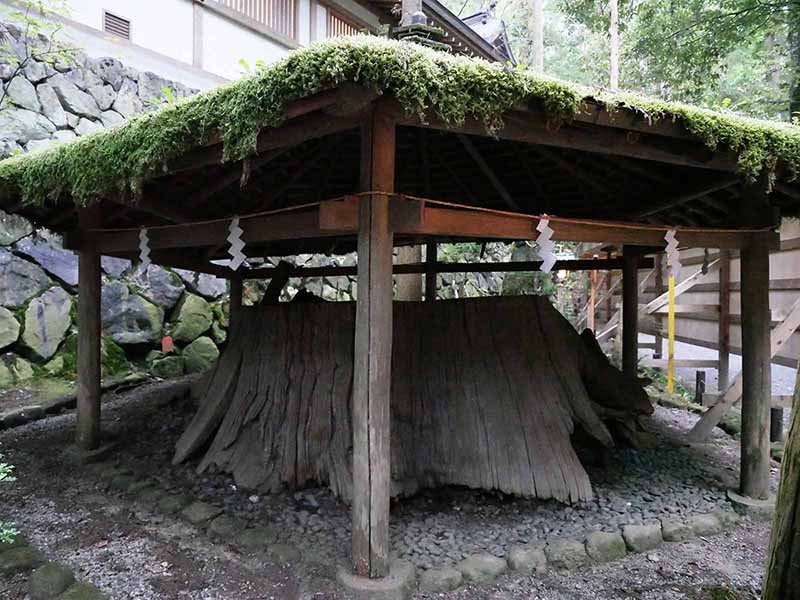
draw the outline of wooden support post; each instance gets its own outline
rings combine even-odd
[[[720,393],[724,393],[729,386],[730,332],[730,251],[722,249],[719,252],[719,302],[718,341],[719,364],[718,373],[718,383],[717,388]]]
[[[659,315],[655,315],[655,349],[653,355],[653,359],[661,359],[663,350],[663,337],[661,333],[663,326],[663,318]],[[664,259],[662,255],[656,255],[655,260],[655,294],[658,298],[664,291],[663,266]]]
[[[378,578],[388,574],[390,483],[390,399],[392,332],[392,233],[390,229],[389,196],[380,193],[363,197],[360,202],[358,244],[358,287],[355,332],[353,400],[353,460],[352,547],[354,570],[357,575]],[[395,161],[395,124],[378,106],[362,129],[361,186],[364,191],[393,192]]]
[[[426,247],[426,261],[425,284],[425,301],[432,301],[436,300],[437,292],[437,273],[434,267],[438,259],[437,255],[438,251],[438,247],[436,242],[427,242]]]
[[[675,358],[674,354],[675,334],[675,277],[670,270],[668,277],[668,355],[667,378],[667,390],[671,395],[674,391],[674,380]]]
[[[703,404],[704,400],[705,390],[706,386],[705,375],[705,371],[700,370],[696,371],[695,392],[694,402],[697,404]]]
[[[614,313],[612,287],[613,271],[607,271],[605,279],[605,292],[606,296],[605,305],[605,316],[606,322],[610,321]],[[606,253],[606,258],[609,259],[612,257],[612,253],[609,249]]]
[[[769,252],[766,235],[753,234],[751,241],[741,252],[742,377],[743,381],[742,402],[741,469],[741,494],[755,498],[766,498],[769,490],[769,415],[771,396],[770,334],[771,330],[769,295]]]
[[[623,296],[622,319],[622,339],[623,343],[622,354],[623,372],[630,377],[637,378],[638,364],[638,314],[639,310],[638,295],[639,288],[638,281],[638,260],[639,256],[632,247],[626,245],[623,249],[623,277],[622,292]]]
[[[230,280],[229,313],[229,324],[232,329],[233,324],[239,317],[243,303],[243,286],[244,280],[240,277],[236,277]]]
[[[78,315],[77,397],[77,417],[76,443],[80,450],[91,450],[97,448],[100,442],[101,382],[101,258],[99,253],[89,247],[79,250]],[[98,227],[102,221],[99,205],[80,210],[79,216],[80,227],[84,229]]]
[[[770,443],[778,443],[783,441],[784,419],[784,409],[773,407],[770,410]]]
[[[596,301],[597,285],[597,271],[591,271],[590,278],[590,289],[587,320],[587,326],[592,332],[596,332],[596,309],[595,305]]]
[[[397,300],[408,301],[418,301],[422,300],[423,289],[422,284],[422,277],[417,274],[411,274],[407,275],[397,275],[397,287],[396,296]],[[400,247],[397,254],[397,264],[418,264],[422,262],[422,247],[419,245]]]

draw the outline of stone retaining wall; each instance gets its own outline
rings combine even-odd
[[[216,358],[227,334],[227,283],[213,276],[151,265],[146,271],[126,260],[103,257],[102,307],[104,376],[128,370],[130,361],[143,361],[154,374],[165,378],[206,369]],[[11,65],[0,63],[0,78],[8,88],[8,102],[0,110],[0,158],[41,149],[115,126],[142,112],[162,106],[167,96],[182,98],[197,91],[153,73],[137,71],[110,57],[93,58],[78,52],[73,63],[52,65],[31,61],[21,75],[13,78]],[[24,219],[0,211],[0,388],[19,385],[41,373],[69,377],[74,375],[77,344],[76,312],[78,275],[77,256],[63,249],[59,237],[45,230],[36,231]],[[501,274],[444,274],[439,276],[439,297],[450,298],[501,294],[505,284]],[[304,281],[292,280],[283,293],[287,300],[301,287],[327,300],[355,300],[356,291],[355,277],[337,277]],[[483,260],[503,260],[531,258],[531,248],[489,243]],[[354,265],[355,256],[333,257],[302,255],[290,259],[294,264],[307,266]],[[13,49],[22,58],[25,54],[21,31],[13,25],[0,22],[0,36],[7,35]],[[246,288],[246,301],[257,301],[265,285],[253,282]],[[176,344],[168,355],[162,352],[162,338],[170,335]],[[531,275],[516,274],[507,278],[516,288],[521,280],[524,286]],[[44,45],[44,38],[33,42]]]

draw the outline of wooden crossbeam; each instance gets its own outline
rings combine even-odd
[[[772,395],[770,405],[772,408],[793,409],[793,395]],[[703,393],[703,402],[704,406],[711,406],[718,402],[722,394],[716,393]]]
[[[698,279],[709,273],[716,271],[720,265],[719,258],[709,263],[705,273],[700,269],[675,286],[675,298],[690,289],[694,286]],[[647,314],[652,314],[658,311],[669,303],[669,292],[665,292],[646,305],[643,310]]]
[[[455,263],[443,262],[395,264],[393,268],[393,274],[400,275],[434,273],[480,273],[503,272],[535,272],[540,270],[543,261],[518,261],[514,262],[484,263]],[[350,276],[357,274],[357,266],[327,266],[325,267],[294,267],[289,270],[290,277],[297,278]],[[600,270],[608,268],[617,268],[616,263],[622,259],[606,259],[586,260],[557,260],[552,270],[577,271],[587,271]],[[270,279],[277,269],[269,267],[245,271],[239,275],[248,279]],[[642,258],[640,264],[644,269],[652,263],[652,259]],[[608,266],[608,262],[615,263]]]
[[[720,306],[717,304],[676,304],[674,307],[675,314],[689,314],[713,316],[718,316],[720,312]],[[668,310],[664,307],[660,307],[654,314],[666,314]]]
[[[539,218],[535,216],[473,209],[466,207],[449,206],[410,199],[395,198],[391,203],[392,226],[396,235],[435,238],[495,240],[536,240]],[[350,236],[358,231],[358,197],[349,197],[343,200],[330,201],[302,210],[242,217],[240,225],[244,231],[243,238],[247,244],[281,241]],[[625,223],[573,220],[550,217],[550,225],[555,230],[553,240],[580,241],[612,240],[624,244],[663,247],[666,228],[644,228]],[[150,228],[150,249],[183,248],[201,248],[218,245],[227,237],[228,221],[222,220]],[[139,243],[139,230],[95,230],[87,232],[71,232],[65,236],[65,248],[76,250],[89,246],[103,254],[137,251]],[[680,239],[689,246],[740,247],[750,238],[750,231],[720,230],[681,230]],[[648,304],[647,312],[654,312],[666,301],[659,298]],[[677,286],[679,290],[690,287],[699,275],[695,274]],[[709,265],[709,271],[716,267],[717,260]]]
[[[695,359],[674,359],[673,363],[675,368],[696,368],[700,369],[705,368],[716,368],[720,365],[718,360]],[[642,366],[655,368],[666,369],[668,365],[668,359],[646,359],[641,362]]]
[[[704,441],[732,406],[740,401],[743,388],[743,379],[741,371],[721,399],[703,415],[690,432],[687,438],[693,442]],[[800,299],[792,307],[783,322],[772,330],[770,344],[770,358],[774,357],[800,325]]]

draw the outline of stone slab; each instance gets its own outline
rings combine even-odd
[[[390,572],[385,578],[371,579],[358,576],[352,573],[349,566],[339,565],[337,572],[337,580],[352,596],[356,600],[407,600],[413,596],[416,583],[416,576],[415,567],[410,562],[402,560],[395,560],[390,565]]]
[[[181,516],[194,525],[204,525],[224,512],[219,507],[203,502],[194,502],[181,511]]]
[[[623,527],[622,535],[628,548],[631,552],[640,553],[649,551],[654,549],[661,545],[663,541],[661,525],[627,525]]]
[[[568,539],[556,539],[549,542],[545,548],[545,552],[549,566],[558,569],[568,570],[578,568],[584,566],[588,561],[588,556],[584,544],[578,540]]]
[[[57,597],[74,584],[75,578],[70,569],[57,563],[48,562],[35,570],[30,576],[28,583],[28,592],[33,600],[48,600]]]
[[[690,525],[681,521],[662,521],[662,536],[665,542],[683,542],[693,538],[694,534]]]
[[[750,517],[757,520],[772,520],[775,510],[775,498],[771,497],[767,499],[755,499],[744,496],[732,490],[728,490],[727,496],[733,507],[736,512],[741,515]]]
[[[547,569],[547,559],[545,554],[543,545],[529,545],[525,546],[517,546],[510,549],[507,556],[507,562],[510,569],[525,574],[543,574]]]
[[[585,542],[586,552],[593,562],[598,563],[610,562],[624,558],[627,554],[626,544],[622,536],[618,533],[595,531],[588,535]]]
[[[430,569],[422,572],[419,579],[419,587],[420,591],[430,593],[445,593],[456,589],[462,584],[463,576],[461,572],[449,567],[441,569]]]
[[[471,555],[456,565],[456,569],[460,571],[466,581],[477,583],[485,583],[493,581],[499,575],[506,571],[508,565],[504,559],[487,553]]]

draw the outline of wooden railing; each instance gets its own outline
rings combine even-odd
[[[327,29],[327,37],[330,38],[351,35],[355,35],[359,33],[361,28],[342,17],[329,8],[328,10]]]
[[[222,4],[279,33],[291,38],[296,38],[297,10],[297,0],[217,0]]]

